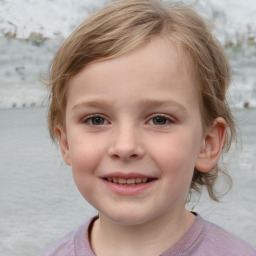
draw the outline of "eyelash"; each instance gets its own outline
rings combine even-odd
[[[109,124],[109,121],[108,123],[107,119],[100,115],[92,115],[83,120],[83,123],[86,123],[92,126],[99,126],[107,124]],[[93,121],[93,119],[97,119],[96,118],[100,119],[104,122],[99,124],[94,124]]]
[[[148,122],[150,125],[159,126],[164,126],[169,125],[174,123],[175,121],[174,119],[162,114],[158,114],[150,118]],[[84,118],[83,123],[86,123],[91,126],[99,126],[109,124],[109,123],[106,118],[103,117],[103,116],[96,114],[98,115],[94,115],[88,116],[85,120]],[[159,119],[160,118],[158,121],[164,121],[164,123],[156,123],[153,121],[157,121],[157,118]],[[97,122],[98,122],[98,124],[94,123],[93,124],[93,120]],[[98,118],[100,120],[94,120]],[[100,121],[102,122],[99,122]]]
[[[149,123],[156,126],[164,126],[172,124],[176,121],[175,120],[169,116],[161,114],[158,114],[154,116],[149,119]],[[158,124],[154,123],[154,119],[157,120],[155,119],[160,118],[164,120],[164,123],[162,124]]]

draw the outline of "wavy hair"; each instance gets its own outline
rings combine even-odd
[[[156,0],[121,0],[112,3],[94,13],[81,24],[69,37],[59,49],[52,63],[48,85],[50,89],[48,120],[48,125],[51,138],[55,141],[57,137],[55,129],[56,125],[61,125],[65,128],[65,114],[68,90],[70,79],[91,63],[118,57],[145,43],[153,37],[160,36],[167,38],[171,44],[175,46],[189,56],[192,61],[199,96],[201,116],[204,129],[211,126],[217,117],[222,117],[226,120],[228,133],[224,145],[223,152],[227,152],[230,148],[231,142],[236,139],[236,133],[235,122],[226,99],[226,93],[231,79],[229,63],[222,47],[213,35],[206,22],[191,8],[184,5],[175,5],[167,6]],[[203,185],[207,187],[210,196],[213,200],[218,201],[218,196],[214,187],[216,180],[220,173],[224,173],[228,178],[231,185],[231,177],[218,165],[207,174],[195,169],[190,189],[200,192]]]

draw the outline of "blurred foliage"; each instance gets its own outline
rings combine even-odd
[[[248,44],[244,45],[232,44],[225,45],[225,50],[229,58],[232,59],[242,58],[244,57],[249,59],[252,58],[256,58],[256,42]]]
[[[41,33],[32,32],[29,37],[28,39],[31,43],[32,42],[33,45],[40,46],[43,44],[46,39]]]

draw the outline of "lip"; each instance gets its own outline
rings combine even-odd
[[[111,173],[101,177],[101,179],[107,188],[113,192],[120,195],[125,196],[134,196],[142,193],[149,189],[154,185],[157,180],[157,178],[155,177],[137,173]],[[129,185],[122,185],[108,181],[106,178],[115,178],[113,177],[118,178],[130,179],[135,178],[146,178],[150,179],[150,181],[145,183],[141,183],[133,186]]]
[[[113,177],[120,178],[128,179],[135,178],[143,178],[156,179],[157,177],[149,175],[147,175],[139,173],[123,173],[117,172],[114,172],[101,176],[101,178],[115,178]]]

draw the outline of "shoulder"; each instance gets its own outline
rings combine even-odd
[[[221,227],[215,224],[208,221],[203,220],[205,225],[204,235],[202,241],[201,245],[208,250],[208,254],[206,255],[221,255],[225,256],[229,255],[236,256],[256,256],[256,249],[248,243],[239,237],[235,235]]]
[[[71,232],[59,240],[53,243],[42,252],[39,256],[69,256],[86,255],[95,256],[95,255],[91,249],[89,242],[89,238],[88,231],[89,233],[89,228],[93,222],[97,219],[97,216],[89,220],[81,226],[75,231]]]
[[[49,246],[41,253],[40,252],[39,256],[76,256],[75,251],[74,243],[75,233],[77,232],[71,232],[59,240],[53,243]]]

